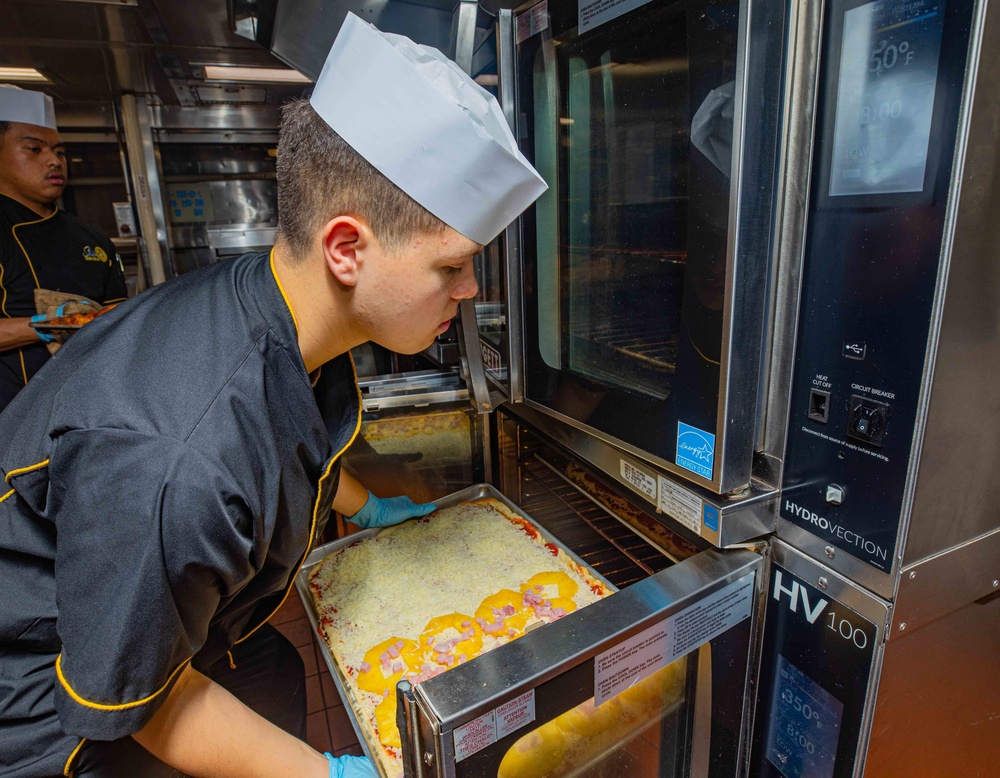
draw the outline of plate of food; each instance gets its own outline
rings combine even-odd
[[[38,331],[52,336],[56,342],[64,342],[78,330],[98,317],[116,306],[110,305],[97,309],[93,309],[82,312],[68,314],[36,322],[31,322],[29,326]]]

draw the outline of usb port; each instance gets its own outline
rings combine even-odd
[[[815,389],[810,390],[808,413],[808,418],[823,424],[828,423],[829,403],[830,393]]]

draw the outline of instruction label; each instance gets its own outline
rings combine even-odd
[[[644,5],[652,0],[581,0],[578,7],[578,22],[579,32],[583,33]]]
[[[595,657],[594,705],[598,706],[609,700],[749,617],[751,611],[754,574],[748,574],[695,604],[634,636],[621,644]]]
[[[456,762],[461,761],[494,743],[499,739],[534,721],[535,717],[534,689],[507,702],[495,709],[455,729],[454,736]]]
[[[657,499],[657,481],[653,476],[622,458],[620,461],[620,472],[623,479],[639,492],[645,495],[655,504]]]
[[[548,15],[547,0],[543,0],[517,17],[516,28],[516,43],[519,44],[538,33],[548,29]]]
[[[662,476],[659,476],[659,497],[658,506],[659,510],[665,513],[696,533],[700,534],[702,525],[701,514],[702,500],[689,491]]]

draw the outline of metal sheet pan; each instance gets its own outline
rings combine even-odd
[[[313,637],[317,640],[330,673],[338,692],[345,703],[345,708],[354,731],[366,755],[372,760],[380,774],[384,776],[380,760],[373,757],[372,749],[375,744],[369,744],[357,718],[356,709],[357,703],[333,654],[319,630],[319,621],[308,585],[309,574],[314,566],[333,553],[378,534],[382,529],[374,528],[355,533],[316,548],[309,554],[295,581],[295,587],[312,627]],[[438,510],[462,503],[487,498],[493,498],[507,506],[513,513],[528,522],[539,534],[543,540],[560,548],[574,561],[607,586],[612,593],[618,589],[538,524],[519,507],[491,485],[483,483],[468,487],[435,501]]]

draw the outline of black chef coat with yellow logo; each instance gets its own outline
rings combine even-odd
[[[151,718],[187,662],[202,670],[262,624],[279,607],[329,511],[339,480],[339,457],[360,429],[360,396],[349,354],[326,364],[313,388],[298,349],[295,323],[267,254],[251,254],[188,274],[130,300],[86,326],[59,351],[0,416],[0,718],[0,775],[22,777],[61,774],[83,738],[109,740],[135,733]]]
[[[0,315],[8,318],[27,317],[36,314],[34,290],[38,288],[77,294],[103,304],[118,302],[126,298],[127,292],[121,264],[109,239],[66,212],[58,210],[48,217],[41,217],[14,199],[0,194]],[[36,344],[0,352],[0,411],[4,408],[16,394],[50,357],[45,345],[40,339]]]

